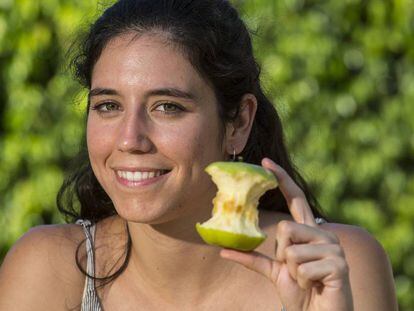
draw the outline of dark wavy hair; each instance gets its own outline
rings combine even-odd
[[[295,168],[290,158],[285,144],[281,121],[275,108],[263,92],[260,82],[260,67],[254,58],[250,33],[237,11],[227,0],[120,0],[106,10],[91,26],[80,42],[79,47],[71,63],[75,76],[85,88],[90,88],[92,71],[103,50],[110,40],[122,34],[131,33],[141,34],[148,33],[165,33],[170,43],[179,48],[202,77],[212,85],[217,99],[219,114],[222,124],[234,121],[238,116],[241,98],[246,93],[254,94],[258,103],[256,115],[247,144],[239,155],[246,162],[260,165],[262,158],[268,157],[283,167],[303,191],[315,216],[321,216],[318,203],[312,194],[307,184]],[[91,168],[86,149],[85,138],[81,150],[75,164],[75,170],[64,182],[57,196],[57,204],[60,211],[71,221],[81,218],[96,222],[116,213],[112,202],[97,180]],[[259,209],[270,210],[289,213],[285,199],[278,188],[267,192],[259,201]],[[112,279],[118,275],[114,274],[106,278]],[[127,253],[131,247],[129,242]]]

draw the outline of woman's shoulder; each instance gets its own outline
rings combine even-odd
[[[347,257],[354,263],[354,261],[362,261],[370,263],[372,261],[379,261],[388,264],[388,258],[382,246],[374,236],[365,229],[354,225],[326,222],[319,225],[321,229],[331,232],[337,237]],[[268,237],[276,237],[277,226],[279,222],[285,220],[292,221],[292,217],[290,215],[283,213],[271,211],[260,211],[260,226],[266,233]],[[274,250],[274,246],[271,246],[273,238],[270,238],[266,249],[269,251]]]
[[[371,255],[373,251],[378,254],[385,254],[384,250],[381,245],[372,234],[371,234],[365,229],[359,226],[337,223],[325,222],[319,225],[321,229],[331,232],[338,238],[341,245],[346,251],[368,252]],[[264,211],[260,211],[260,225],[266,232],[268,236],[276,236],[277,225],[281,221],[285,220],[292,221],[292,217],[288,214],[272,211],[262,210]]]
[[[331,232],[337,237],[345,256],[349,271],[349,276],[354,298],[354,302],[361,302],[368,301],[365,296],[368,290],[371,292],[376,293],[377,297],[384,297],[384,303],[386,305],[390,304],[390,299],[385,299],[391,297],[395,297],[395,290],[391,265],[388,257],[384,249],[378,240],[365,229],[354,225],[343,224],[326,222],[320,225],[321,229]],[[273,257],[275,249],[275,241],[277,225],[281,220],[293,220],[289,215],[270,211],[264,211],[261,215],[261,223],[268,236],[268,238],[260,250],[265,255]],[[355,310],[370,310],[369,305],[355,305]],[[394,300],[393,306],[388,309],[395,310],[396,303]]]
[[[4,264],[8,264],[9,257],[11,257],[15,260],[23,259],[30,255],[32,260],[41,264],[44,263],[43,260],[47,260],[49,264],[54,263],[60,263],[64,264],[69,262],[67,256],[69,253],[74,256],[79,243],[83,241],[85,237],[81,226],[76,224],[61,224],[57,225],[41,225],[32,228],[27,232],[13,245],[5,259]],[[48,266],[50,269],[54,267]]]
[[[365,303],[370,301],[367,297],[367,292],[374,293],[373,299],[380,299],[379,305],[382,305],[387,310],[396,310],[397,306],[394,282],[392,269],[390,261],[386,252],[379,241],[365,229],[357,226],[351,225],[332,223],[322,225],[323,229],[334,233],[338,238],[344,252],[349,271],[349,275],[354,301],[354,306],[355,310],[370,310],[370,305]]]
[[[13,309],[26,310],[64,309],[68,307],[75,307],[80,303],[85,277],[77,267],[75,257],[76,251],[81,244],[85,237],[81,226],[73,224],[65,225],[45,225],[32,228],[17,241],[5,258],[0,269],[0,310],[9,310]]]

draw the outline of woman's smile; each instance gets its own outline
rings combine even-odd
[[[115,171],[116,179],[120,184],[129,188],[134,188],[146,186],[161,182],[165,180],[170,172],[169,170],[146,169],[144,170],[136,168],[129,168],[127,169],[116,169]]]

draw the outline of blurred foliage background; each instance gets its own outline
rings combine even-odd
[[[363,226],[380,241],[388,253],[392,262],[400,307],[403,311],[414,310],[414,47],[414,0],[344,0],[338,1],[304,0],[232,0],[254,33],[255,51],[263,70],[262,80],[269,95],[273,100],[283,120],[289,145],[296,165],[309,181],[326,213],[332,220]],[[13,243],[31,227],[39,224],[64,222],[56,210],[55,197],[70,162],[77,152],[84,126],[84,110],[86,98],[82,89],[71,77],[67,69],[67,53],[78,31],[98,15],[109,1],[85,0],[0,0],[0,261]]]

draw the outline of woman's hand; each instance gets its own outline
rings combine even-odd
[[[317,225],[304,193],[284,170],[266,157],[262,162],[263,167],[273,172],[278,180],[280,189],[285,198],[294,221],[280,221],[277,227],[276,243],[277,247],[274,259],[255,252],[246,253],[227,249],[221,250],[221,256],[239,263],[267,277],[275,286],[282,304],[289,311],[303,310],[310,311],[346,311],[353,310],[353,304],[348,272],[348,266],[338,239],[333,233],[323,230]]]

